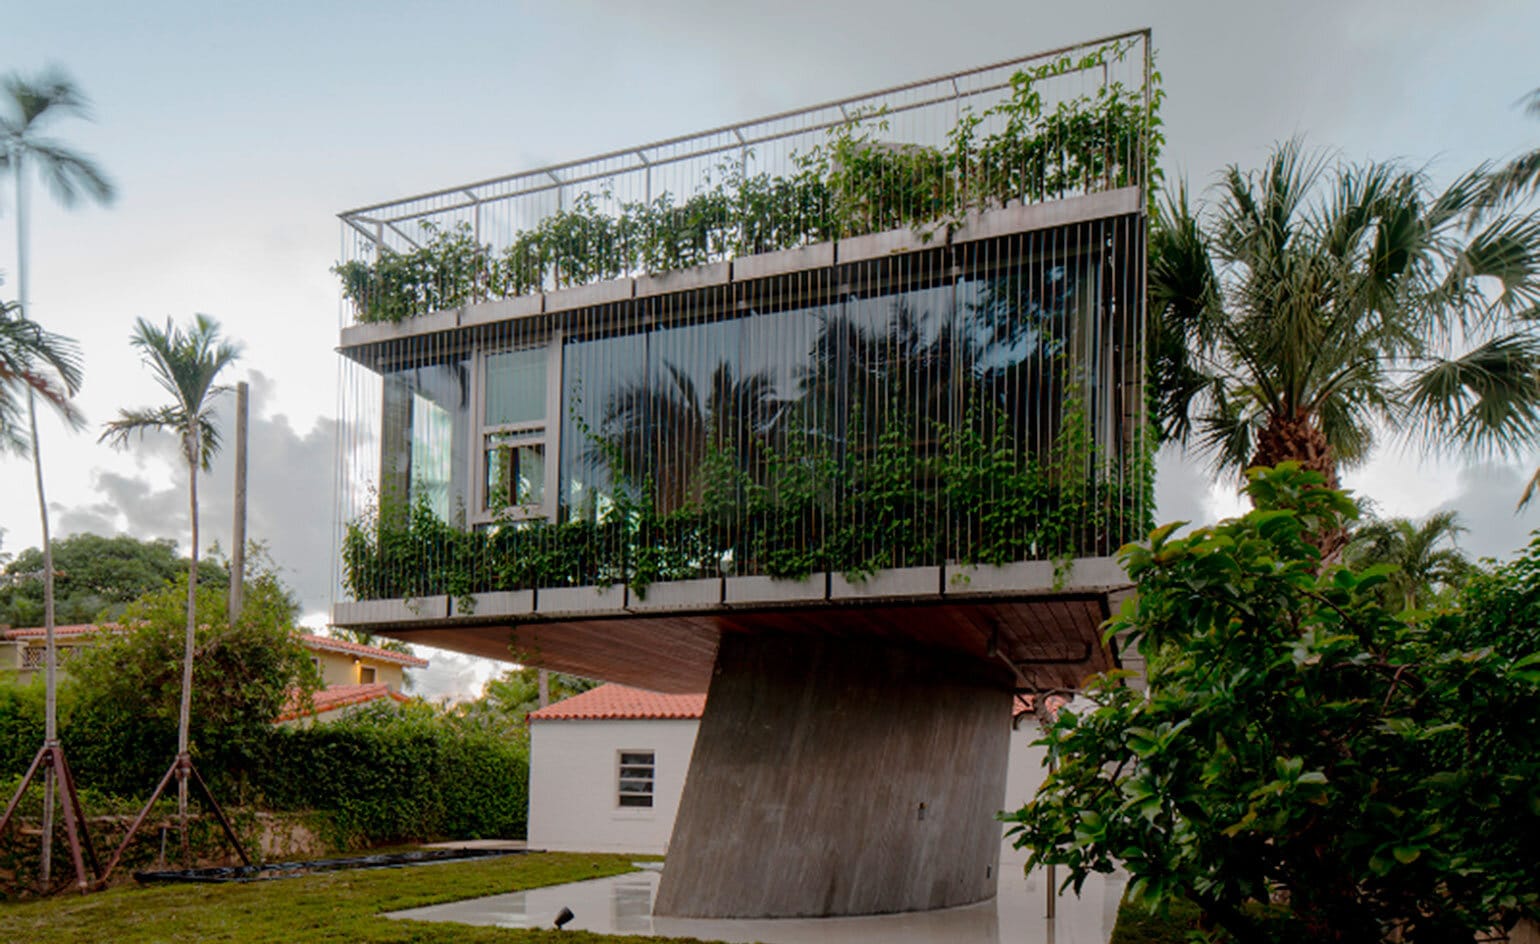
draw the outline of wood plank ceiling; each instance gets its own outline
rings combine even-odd
[[[819,604],[815,606],[565,619],[546,622],[458,624],[437,627],[381,628],[379,633],[413,643],[672,693],[702,692],[707,689],[722,633],[825,634],[900,646],[963,654],[978,660],[981,669],[998,669],[1003,680],[1020,690],[1042,691],[1078,688],[1088,676],[1117,666],[1116,653],[1101,641],[1101,625],[1109,613],[1106,594],[1090,593],[1017,598],[851,605]]]

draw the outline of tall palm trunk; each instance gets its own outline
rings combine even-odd
[[[1304,469],[1320,473],[1324,479],[1323,488],[1339,488],[1336,459],[1326,437],[1308,413],[1270,413],[1267,423],[1259,433],[1250,465],[1273,467],[1284,461],[1295,461]],[[1335,562],[1348,542],[1347,530],[1341,526],[1309,537],[1310,541],[1320,550],[1323,564]]]
[[[28,412],[30,440],[42,533],[45,634],[45,746],[57,742],[56,691],[56,663],[54,573],[49,523],[40,454],[40,439],[37,427],[35,390],[28,389]],[[22,153],[15,151],[12,155],[15,178],[17,226],[18,298],[23,318],[30,318],[28,283],[28,212],[27,189],[24,185]],[[44,789],[42,815],[41,858],[39,877],[42,887],[47,888],[50,883],[55,802],[55,769],[52,763],[44,768]]]
[[[197,490],[197,464],[196,432],[191,437],[193,444],[189,451],[189,507],[191,526],[191,548],[188,581],[187,620],[184,647],[184,659],[178,730],[178,757],[184,759],[190,752],[190,718],[196,623],[196,599],[199,553],[199,528]],[[178,777],[178,814],[186,843],[188,782],[185,773]]]
[[[42,534],[45,635],[45,745],[57,744],[57,658],[55,634],[54,568],[49,523],[40,454],[40,441],[37,425],[35,394],[29,391],[28,404],[30,439]],[[41,886],[47,889],[51,880],[51,869],[56,772],[53,763],[44,768],[44,789],[42,814],[41,859],[39,878]]]

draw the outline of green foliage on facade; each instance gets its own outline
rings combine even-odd
[[[439,518],[424,500],[404,507],[388,500],[348,524],[342,545],[343,583],[357,600],[442,595],[463,599],[477,593],[545,587],[627,584],[640,595],[654,582],[752,572],[791,580],[830,570],[859,580],[882,568],[1005,562],[1107,554],[1125,537],[1148,530],[1150,457],[1140,454],[1121,475],[1092,444],[1083,411],[1069,403],[1059,433],[1044,457],[1023,456],[1004,411],[971,410],[960,427],[918,419],[901,403],[882,411],[852,411],[843,458],[818,445],[813,434],[795,429],[780,436],[761,466],[751,472],[728,458],[736,449],[731,441],[710,444],[693,480],[675,491],[688,497],[668,511],[660,510],[660,488],[650,476],[634,479],[616,441],[585,429],[617,485],[609,509],[594,519],[522,521],[474,531]],[[931,454],[916,445],[927,439],[945,446]]]
[[[617,202],[607,193],[584,192],[500,249],[479,242],[469,226],[438,227],[424,222],[429,238],[410,253],[382,249],[373,262],[347,261],[334,267],[359,322],[392,322],[469,303],[677,269],[869,233],[908,228],[925,233],[944,232],[974,211],[1144,183],[1159,147],[1158,92],[1111,83],[1050,107],[1035,85],[1045,78],[1094,69],[1124,58],[1133,46],[1132,39],[1016,72],[1008,97],[980,113],[965,109],[941,147],[891,145],[878,140],[886,120],[881,112],[856,116],[831,130],[827,141],[793,157],[790,174],[746,174],[738,163],[723,164],[700,191],[684,198],[666,192],[647,201]]]
[[[1310,536],[1358,516],[1345,494],[1320,487],[1322,475],[1287,464],[1251,473],[1254,512],[1183,536],[1170,524],[1121,554],[1140,591],[1107,631],[1134,642],[1149,661],[1147,694],[1124,686],[1118,672],[1090,688],[1090,709],[1062,711],[1045,736],[1057,766],[1034,801],[1012,816],[1017,843],[1031,850],[1030,866],[1056,862],[1074,887],[1092,872],[1127,869],[1131,902],[1159,910],[1185,900],[1203,911],[1208,941],[1458,941],[1540,912],[1540,889],[1531,860],[1540,829],[1540,609],[1540,540],[1518,561],[1473,579],[1458,610],[1427,614],[1384,602],[1389,567],[1324,567]]]

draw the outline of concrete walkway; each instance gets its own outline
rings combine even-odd
[[[1046,893],[1041,872],[1022,878],[1020,861],[1003,862],[999,895],[991,901],[947,910],[863,917],[812,919],[740,920],[654,918],[651,913],[659,875],[655,870],[390,913],[385,917],[421,921],[441,921],[515,928],[550,927],[563,907],[572,909],[576,918],[565,927],[599,933],[689,937],[718,941],[772,944],[924,944],[939,942],[957,944],[1106,944],[1110,937],[1124,883],[1123,875],[1091,878],[1079,898],[1068,894],[1059,897],[1056,920],[1045,919]]]

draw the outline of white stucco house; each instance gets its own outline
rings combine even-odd
[[[706,698],[704,694],[670,695],[608,683],[529,714],[531,751],[529,828],[528,841],[531,849],[658,854],[666,853]],[[1030,746],[1040,733],[1028,699],[1017,698],[1008,765],[1005,808],[1017,808],[1033,795],[1045,775],[1044,748]],[[1026,858],[1006,846],[1002,863]]]
[[[531,772],[528,846],[545,850],[664,854],[670,838],[705,701],[705,694],[664,694],[608,683],[530,713]]]

